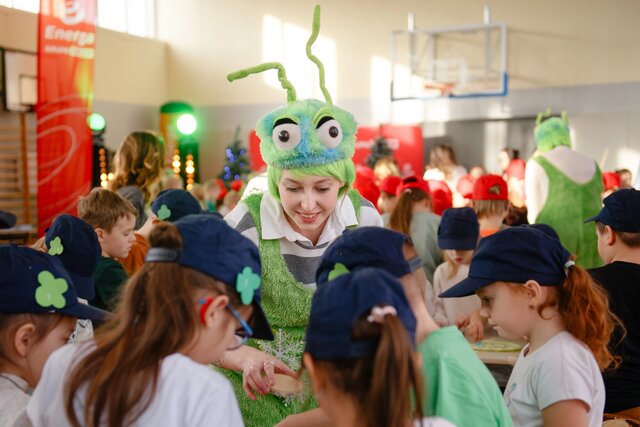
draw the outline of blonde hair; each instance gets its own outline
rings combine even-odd
[[[472,205],[475,212],[478,218],[479,219],[496,216],[505,215],[507,211],[508,207],[508,200],[472,200]]]
[[[145,203],[149,201],[150,197],[151,186],[156,182],[162,171],[165,160],[165,154],[164,143],[161,137],[153,132],[149,131],[138,131],[130,134],[123,140],[115,154],[113,166],[114,177],[109,183],[109,188],[114,191],[125,186],[138,186],[145,196]]]
[[[430,194],[418,188],[407,188],[401,192],[398,198],[397,204],[391,213],[388,227],[393,230],[409,235],[413,213],[413,208],[415,204],[422,203],[426,203],[430,208],[432,205],[432,200]]]

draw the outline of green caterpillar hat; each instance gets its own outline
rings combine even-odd
[[[306,53],[308,58],[317,65],[319,72],[319,83],[325,99],[325,103],[315,99],[297,100],[295,88],[287,78],[283,65],[277,62],[265,63],[254,67],[229,74],[226,79],[232,81],[272,69],[277,69],[279,80],[283,89],[287,90],[287,105],[269,113],[259,120],[256,126],[256,131],[260,141],[261,156],[268,165],[280,169],[294,169],[324,165],[353,157],[357,124],[353,116],[348,112],[333,105],[331,97],[325,86],[324,67],[318,58],[312,54],[311,48],[318,36],[320,24],[320,5],[315,6],[312,33],[306,45]]]
[[[534,137],[536,141],[539,152],[547,152],[558,146],[572,147],[568,121],[566,111],[561,112],[561,117],[551,117],[551,113],[549,109],[547,112],[539,113],[536,120],[536,126],[534,130]]]

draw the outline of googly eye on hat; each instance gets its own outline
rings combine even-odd
[[[222,220],[210,215],[195,214],[182,217],[174,223],[182,236],[183,246],[181,251],[166,248],[150,247],[145,262],[174,262],[194,269],[210,276],[224,283],[239,294],[243,304],[253,306],[253,337],[271,341],[274,337],[261,305],[261,264],[258,249],[251,241],[229,226]]]
[[[320,7],[318,4],[314,10],[312,33],[308,41],[306,53],[309,60],[317,66],[320,88],[324,97],[324,102],[314,99],[299,100],[292,82],[288,80],[284,66],[276,62],[270,62],[234,72],[226,76],[230,82],[270,70],[277,70],[280,83],[287,93],[287,105],[265,115],[256,125],[256,132],[260,140],[260,153],[267,165],[280,169],[294,169],[327,164],[346,159],[350,159],[354,156],[357,125],[352,114],[334,105],[330,94],[325,86],[325,76],[324,67],[318,58],[313,54],[312,47],[318,36],[320,25]]]
[[[83,319],[102,320],[109,316],[108,312],[78,302],[78,296],[71,277],[61,262],[59,258],[30,248],[13,245],[2,245],[0,249],[0,272],[0,312],[7,313],[59,313]]]

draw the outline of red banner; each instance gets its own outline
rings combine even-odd
[[[415,174],[422,175],[424,171],[422,129],[418,126],[386,125],[379,126],[362,126],[358,128],[356,137],[355,152],[353,159],[355,164],[366,164],[366,159],[370,153],[370,147],[380,135],[387,140],[389,146],[393,151],[393,156],[398,162],[403,176]],[[252,169],[258,171],[266,166],[261,157],[259,147],[259,139],[253,130],[249,136],[249,155]]]
[[[93,74],[95,51],[95,34],[96,0],[41,0],[38,24],[38,94],[37,117],[38,209],[38,235],[42,234],[55,217],[63,213],[77,214],[78,197],[87,194],[91,187],[92,167],[92,147],[90,130],[87,124],[87,118],[92,109],[93,89]]]

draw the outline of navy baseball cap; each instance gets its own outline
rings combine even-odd
[[[14,214],[4,211],[0,211],[0,229],[10,228],[14,226],[16,222],[16,217]]]
[[[49,254],[58,257],[70,275],[79,297],[89,301],[94,299],[95,294],[94,279],[94,274],[101,257],[101,247],[93,227],[82,220],[71,215],[64,214],[57,217],[45,232],[45,241]]]
[[[541,285],[548,286],[561,285],[566,278],[565,266],[570,257],[570,253],[563,247],[559,241],[538,230],[528,227],[512,227],[498,232],[481,240],[478,248],[471,262],[468,277],[438,296],[443,298],[454,297],[461,297],[471,295],[478,289],[498,281],[524,283],[530,280],[535,280]]]
[[[603,200],[604,206],[598,214],[586,220],[585,222],[598,221],[605,225],[609,225],[614,231],[636,233],[640,232],[640,191],[633,189],[621,189],[611,194]]]
[[[346,230],[343,234],[334,240],[324,253],[316,272],[316,283],[323,283],[331,280],[339,274],[348,272],[357,268],[374,267],[382,269],[396,277],[401,277],[422,267],[422,262],[418,257],[407,261],[402,249],[405,242],[412,242],[409,237],[401,233],[386,228],[369,226]]]
[[[13,314],[22,313],[59,313],[83,319],[102,320],[109,316],[108,312],[78,302],[78,296],[71,277],[58,258],[31,248],[14,245],[1,245],[0,250],[0,303],[0,312]]]
[[[554,228],[547,224],[542,223],[539,223],[535,224],[523,224],[519,226],[525,227],[529,227],[535,229],[544,233],[549,236],[558,240],[560,240],[560,238],[558,234],[555,230]]]
[[[438,230],[438,244],[440,249],[465,250],[473,250],[477,248],[479,233],[479,225],[477,216],[474,210],[468,206],[461,208],[449,208],[443,212]]]
[[[181,251],[176,251],[172,249],[153,247],[148,250],[146,262],[176,262],[181,265],[189,267],[208,275],[226,284],[241,296],[242,303],[246,305],[251,304],[254,309],[252,317],[253,338],[268,340],[273,340],[274,336],[261,306],[261,262],[257,247],[248,239],[221,220],[209,215],[194,214],[185,216],[174,223],[177,227],[183,239],[183,247]]]
[[[416,320],[407,300],[400,282],[386,271],[374,268],[364,268],[354,272],[340,276],[334,280],[319,286],[312,299],[309,323],[307,328],[305,352],[310,353],[315,359],[324,360],[359,358],[373,356],[377,348],[378,341],[356,341],[352,339],[353,328],[359,318],[370,313],[375,306],[390,306],[395,309],[397,317],[403,324],[415,347],[415,338]]]
[[[160,192],[152,204],[151,207],[152,212],[161,220],[170,222],[174,222],[187,215],[193,214],[197,214],[202,212],[201,206],[195,197],[185,190],[179,189],[168,189]]]

